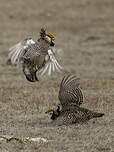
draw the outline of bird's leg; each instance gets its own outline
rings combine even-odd
[[[33,76],[30,72],[29,68],[24,65],[23,68],[23,72],[26,77],[27,80],[31,82],[34,82],[34,80]]]
[[[33,69],[33,72],[34,80],[39,81],[36,75],[36,74],[38,70],[36,69],[37,68]]]
[[[38,81],[38,77],[37,79],[36,74],[37,70],[35,69],[34,68],[29,59],[25,59],[24,57],[22,65],[23,69],[23,72],[26,77],[27,80],[31,82],[33,82]]]

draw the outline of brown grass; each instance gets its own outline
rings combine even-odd
[[[22,151],[29,152],[48,152],[63,152],[67,151],[74,152],[87,152],[91,151],[98,152],[112,152],[114,148],[113,138],[114,139],[113,129],[114,123],[114,115],[113,111],[114,107],[114,42],[114,13],[113,8],[114,4],[113,0],[103,0],[101,1],[97,0],[93,1],[89,0],[72,1],[74,0],[50,1],[30,1],[32,0],[24,1],[23,0],[15,1],[1,0],[0,5],[0,74],[0,113],[1,117],[0,122],[0,135],[2,136],[6,135],[15,137],[20,139],[26,137],[35,137],[40,136],[48,139],[48,143],[32,143],[24,142],[20,143],[6,142],[0,142],[0,151],[3,152]],[[56,73],[50,78],[45,76],[37,83],[32,84],[26,81],[21,71],[21,67],[14,67],[6,66],[6,60],[9,47],[28,36],[31,36],[36,39],[39,35],[40,28],[46,25],[48,31],[55,33],[56,37],[56,48],[61,50],[58,53],[58,57],[61,64],[64,68],[64,72],[60,74]],[[71,126],[51,127],[45,124],[50,121],[48,116],[44,114],[48,107],[54,107],[59,103],[58,98],[59,85],[63,76],[69,72],[76,75],[81,78],[81,86],[85,98],[83,106],[93,110],[105,113],[105,117],[89,121],[86,125]]]

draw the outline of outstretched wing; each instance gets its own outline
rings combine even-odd
[[[55,57],[54,52],[53,54],[53,50],[49,49],[48,52],[48,54],[45,58],[46,66],[45,64],[44,68],[41,69],[40,74],[43,75],[46,73],[49,75],[51,75],[51,73],[55,71],[55,70],[60,72],[62,69],[62,68]]]
[[[75,77],[77,76],[67,75],[69,76],[64,76],[64,77],[61,82],[60,86],[59,95],[59,99],[62,106],[68,105],[72,103],[74,103],[78,105],[82,104],[83,100],[83,95],[81,89],[79,87],[80,82],[79,84],[79,78]]]
[[[28,39],[25,39],[12,47],[9,49],[8,60],[11,60],[12,65],[13,64],[17,64],[19,62],[19,58],[24,54],[26,49],[27,49],[28,46],[35,44],[35,41],[30,38],[26,38]]]

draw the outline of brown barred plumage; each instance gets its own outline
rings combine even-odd
[[[53,121],[52,123],[56,125],[66,125],[75,124],[84,123],[90,120],[91,119],[99,117],[101,117],[105,114],[101,113],[94,112],[85,108],[83,108],[75,104],[69,104],[69,105],[62,107],[62,108],[58,113],[58,109],[54,111],[55,110],[51,110],[53,111],[51,118]]]
[[[59,99],[62,106],[68,105],[70,103],[76,103],[78,105],[82,104],[83,100],[83,95],[81,89],[79,87],[79,78],[75,77],[77,76],[67,75],[69,76],[64,76],[64,77],[61,82],[60,86],[59,95]]]
[[[36,41],[35,41],[30,38],[28,38],[12,47],[9,49],[10,51],[8,58],[8,62],[6,63],[10,63],[10,60],[12,64],[21,63],[22,65],[23,71],[28,81],[35,82],[33,81],[38,81],[37,76],[36,78],[36,73],[38,70],[42,74],[46,73],[47,69],[48,71],[48,75],[50,75],[53,68],[53,72],[55,70],[60,71],[61,67],[57,61],[54,55],[52,48],[53,45],[54,47],[54,41],[53,43],[54,37],[55,36],[51,33],[46,33],[46,30],[42,28],[41,29],[40,34],[40,38]],[[46,62],[48,64],[45,66]]]
[[[36,58],[36,56],[39,57],[43,55],[44,57],[48,52],[48,50],[50,46],[49,42],[48,42],[44,39],[38,39],[40,40],[36,41],[36,43],[29,46],[28,47],[26,51],[25,49],[25,54],[23,54],[23,57],[27,59],[28,58],[32,59],[30,58],[32,58],[33,61],[35,56]],[[20,57],[22,57],[21,55]]]
[[[63,78],[60,85],[59,98],[61,106],[61,110],[60,111],[60,106],[55,110],[54,110],[50,108],[48,110],[46,113],[51,113],[51,119],[53,120],[52,123],[57,125],[61,125],[66,124],[64,125],[74,124],[83,123],[89,120],[94,118],[101,117],[105,114],[101,113],[94,112],[85,108],[81,107],[80,108],[80,104],[82,104],[83,100],[83,95],[80,89],[79,88],[79,79],[74,76],[70,75],[68,75]]]
[[[46,40],[41,38],[41,40],[40,38],[37,42],[36,40],[36,43],[29,46],[28,46],[23,55],[20,54],[19,59],[22,64],[23,69],[24,73],[26,76],[27,80],[30,80],[31,82],[38,81],[35,79],[32,78],[35,77],[36,77],[36,73],[35,73],[33,72],[34,70],[35,68],[35,71],[40,69],[41,67],[45,65],[45,57],[48,53],[48,50],[50,46],[50,43]],[[25,67],[28,69],[29,72],[29,75],[26,74],[26,70]],[[27,63],[30,63],[25,66],[25,64],[26,64],[25,60],[26,60],[30,61]],[[29,69],[32,69],[32,71],[30,70]],[[34,77],[33,74],[33,73],[34,73]]]

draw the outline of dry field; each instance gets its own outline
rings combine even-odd
[[[0,141],[0,152],[113,152],[114,150],[114,92],[114,0],[63,0],[59,1],[51,0],[36,0],[0,0],[0,117],[1,115],[0,124],[0,139],[3,137],[14,137],[20,140],[10,140],[8,141],[4,139]],[[29,83],[25,78],[20,67],[11,67],[6,65],[6,61],[9,47],[10,47],[19,41],[29,36],[33,37],[35,40],[39,35],[39,31],[42,26],[46,26],[49,32],[55,33],[56,39],[56,48],[59,50],[57,55],[60,62],[64,69],[64,73],[56,73],[49,77],[46,76],[42,77],[38,83]],[[104,112],[105,116],[103,118],[91,120],[87,124],[75,126],[48,126],[47,124],[50,120],[48,115],[44,114],[48,107],[54,107],[59,103],[58,98],[59,85],[62,78],[66,73],[71,73],[80,77],[80,85],[84,94],[84,103],[82,106],[86,107],[95,111]],[[23,141],[27,137],[41,137],[47,139],[47,142],[42,141],[38,142]]]

